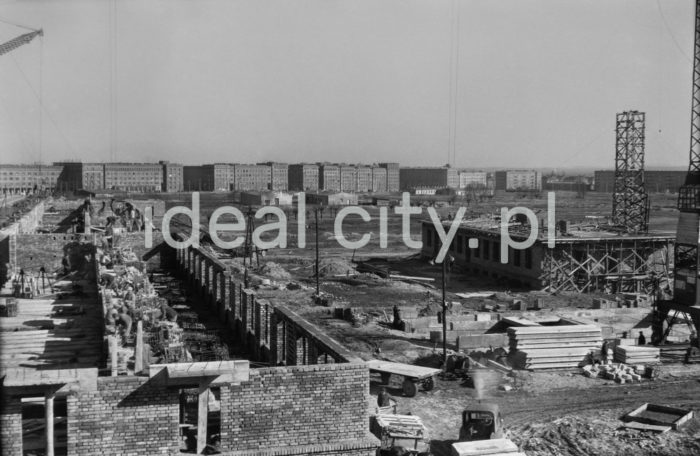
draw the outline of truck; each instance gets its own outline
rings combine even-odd
[[[452,456],[480,456],[484,455],[495,456],[525,456],[514,442],[504,437],[504,422],[497,404],[487,404],[477,403],[462,412],[462,423],[459,434],[459,440],[452,444]]]

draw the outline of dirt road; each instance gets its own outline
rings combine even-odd
[[[620,431],[622,415],[647,402],[700,410],[700,383],[696,377],[621,385],[599,379],[586,379],[579,375],[539,373],[528,376],[527,383],[542,381],[545,385],[525,385],[516,392],[492,391],[484,395],[483,402],[494,402],[500,405],[510,437],[524,448],[531,455],[559,454],[568,456],[638,454],[653,454],[700,455],[699,423],[696,417],[682,432],[671,432],[660,436],[644,434],[626,430]],[[461,385],[460,381],[439,381],[435,389],[429,392],[421,391],[415,398],[401,398],[398,390],[393,391],[399,398],[399,413],[411,413],[421,417],[429,430],[434,456],[450,455],[450,446],[459,433],[461,411],[474,402],[474,390]],[[559,387],[568,383],[576,387]],[[372,384],[373,393],[379,385]],[[554,385],[551,389],[546,384]]]

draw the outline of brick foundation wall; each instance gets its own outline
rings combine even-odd
[[[250,381],[221,388],[222,448],[240,451],[287,447],[290,454],[295,454],[293,447],[318,446],[316,451],[323,451],[323,445],[337,445],[336,449],[325,447],[327,454],[348,454],[338,448],[343,444],[371,447],[373,441],[368,432],[369,372],[364,364],[342,364],[282,367],[251,370]],[[360,450],[360,454],[369,454]]]
[[[8,396],[3,393],[0,409],[0,444],[2,455],[7,456],[22,456],[22,428],[21,405],[21,401],[19,397]]]
[[[179,398],[177,389],[168,389],[161,385],[150,383],[148,378],[140,377],[107,377],[98,379],[98,387],[96,391],[80,391],[67,399],[68,415],[68,455],[91,455],[110,456],[178,453]]]

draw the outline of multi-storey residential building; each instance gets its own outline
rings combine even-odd
[[[231,191],[233,183],[230,178],[230,170],[232,165],[224,163],[217,163],[209,166],[213,166],[214,182],[214,191]]]
[[[201,165],[199,166],[184,166],[183,171],[184,191],[213,191],[214,187],[214,167],[211,165]]]
[[[397,192],[401,189],[400,176],[400,167],[398,163],[380,163],[379,166],[385,168],[387,171],[387,192]]]
[[[163,172],[161,164],[141,163],[104,163],[104,189],[131,191],[161,191],[163,184]]]
[[[271,182],[270,184],[271,190],[280,191],[286,191],[289,187],[289,180],[288,176],[289,170],[289,165],[285,163],[266,162],[268,163],[262,163],[262,164],[270,167],[271,178]]]
[[[487,173],[480,171],[459,171],[459,188],[474,187],[487,187]]]
[[[179,192],[184,190],[183,170],[183,166],[180,164],[171,163],[167,161],[160,161],[163,173],[163,179],[162,192]]]
[[[495,190],[518,191],[526,190],[537,191],[542,190],[542,177],[540,171],[530,170],[510,170],[506,171],[495,171]]]
[[[353,193],[357,191],[357,170],[355,166],[349,165],[339,165],[340,173],[340,188],[342,192],[349,192]]]
[[[104,164],[100,163],[64,162],[55,162],[54,166],[60,166],[63,168],[59,176],[57,185],[60,190],[65,191],[73,191],[82,189],[89,190],[105,189],[104,174]]]
[[[407,168],[400,168],[400,187],[402,191],[410,191],[419,188],[433,188],[437,189],[444,188],[458,188],[459,184],[459,178],[457,169],[447,167],[411,167]]]
[[[234,189],[239,190],[269,190],[271,183],[271,167],[266,165],[236,164],[234,165]]]
[[[341,187],[340,174],[340,169],[338,165],[321,164],[319,167],[319,186],[321,190],[326,191],[340,191]]]
[[[358,166],[356,172],[357,179],[356,182],[356,192],[368,192],[372,191],[372,168],[368,166]]]
[[[372,177],[371,192],[387,192],[387,169],[382,167],[376,166],[372,166],[371,169]]]
[[[57,181],[62,170],[62,166],[38,164],[24,165],[0,165],[0,190],[10,192],[15,192],[39,190],[52,190],[57,188]]]
[[[319,188],[319,167],[315,164],[293,164],[289,166],[288,176],[289,182],[289,189],[293,191],[317,191]]]

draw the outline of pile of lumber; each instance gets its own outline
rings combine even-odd
[[[509,344],[510,349],[509,360],[512,366],[523,369],[534,369],[557,368],[578,367],[591,351],[600,351],[602,344],[602,338],[601,329],[594,325],[557,325],[553,326],[537,326],[515,327],[508,328]]]
[[[617,346],[614,350],[614,357],[616,361],[629,364],[633,364],[656,363],[660,362],[660,351],[658,347],[650,346]]]

